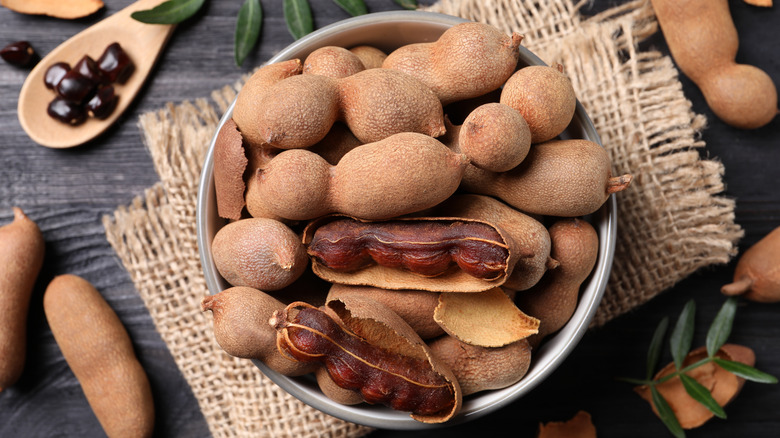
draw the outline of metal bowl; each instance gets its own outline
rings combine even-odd
[[[552,374],[576,346],[586,331],[602,298],[611,269],[617,233],[616,204],[612,195],[602,208],[588,218],[600,235],[599,256],[593,272],[582,288],[578,306],[570,321],[557,333],[547,337],[533,357],[530,369],[521,381],[503,389],[485,391],[465,397],[460,413],[444,425],[448,426],[468,421],[495,411],[530,393],[538,385]],[[404,44],[435,41],[446,29],[465,20],[453,16],[421,11],[398,11],[375,13],[344,20],[322,28],[296,41],[267,62],[271,63],[297,58],[303,60],[311,52],[320,47],[330,45],[348,47],[364,44],[372,45],[388,52]],[[381,406],[364,404],[348,406],[339,404],[324,396],[311,376],[291,378],[277,373],[258,361],[253,361],[262,372],[283,389],[303,402],[323,412],[344,420],[376,428],[404,430],[416,430],[434,428],[443,426],[422,423],[410,418],[409,414]],[[231,286],[217,273],[211,253],[211,242],[217,230],[226,223],[217,213],[213,172],[213,138],[202,171],[198,195],[197,212],[197,224],[199,251],[206,281],[211,294],[215,294]],[[590,119],[578,101],[572,122],[561,137],[568,138],[584,138],[600,144],[600,139]],[[537,56],[521,46],[519,66],[545,65]],[[225,113],[215,133],[232,114],[234,102]]]

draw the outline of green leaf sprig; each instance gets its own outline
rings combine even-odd
[[[260,0],[245,0],[238,14],[234,42],[234,55],[236,66],[240,66],[256,44],[259,37],[262,25],[262,9]]]
[[[678,376],[686,391],[692,398],[703,405],[717,417],[725,419],[726,414],[722,407],[715,401],[709,390],[686,373],[711,361],[726,370],[748,381],[773,384],[778,382],[777,378],[746,364],[717,357],[716,354],[727,341],[731,333],[736,312],[737,300],[734,296],[725,301],[709,328],[706,338],[707,357],[684,367],[684,360],[690,351],[694,332],[695,303],[691,300],[684,307],[670,336],[669,343],[675,371],[658,379],[653,379],[654,371],[658,364],[664,339],[669,323],[668,318],[663,318],[655,330],[648,350],[646,378],[642,379],[623,378],[620,380],[639,385],[646,385],[650,390],[651,398],[660,418],[672,435],[679,438],[684,438],[685,434],[674,412],[656,386]]]
[[[177,24],[186,20],[193,16],[204,4],[206,0],[168,0],[151,9],[132,12],[131,17],[138,21],[149,24]]]

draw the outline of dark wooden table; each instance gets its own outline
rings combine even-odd
[[[116,126],[95,141],[74,149],[56,150],[35,145],[23,132],[16,117],[17,95],[28,71],[0,63],[0,224],[11,221],[11,205],[23,208],[41,227],[47,243],[45,266],[31,302],[27,367],[20,381],[0,394],[0,437],[101,436],[101,429],[48,329],[40,304],[45,285],[55,275],[72,272],[88,279],[103,293],[126,326],[154,389],[158,437],[204,437],[210,434],[192,394],[157,332],[129,277],[106,240],[100,218],[130,201],[158,180],[136,124],[139,114],[176,102],[207,96],[209,92],[233,81],[293,41],[283,19],[281,1],[264,1],[264,26],[260,44],[240,69],[234,65],[232,49],[235,18],[242,1],[209,1],[199,15],[177,28],[149,84]],[[566,362],[529,396],[497,412],[456,428],[427,432],[375,431],[373,437],[475,436],[489,430],[509,430],[512,436],[534,436],[539,422],[568,419],[579,410],[589,411],[601,437],[667,437],[666,429],[628,384],[615,380],[619,376],[641,377],[644,369],[646,349],[656,324],[666,315],[674,321],[685,303],[693,298],[697,305],[697,330],[694,343],[702,346],[707,327],[724,300],[718,289],[731,278],[735,262],[702,270],[638,309],[588,333]],[[683,87],[697,112],[709,117],[709,125],[702,135],[708,146],[702,153],[725,164],[726,195],[737,200],[737,221],[747,232],[739,247],[744,250],[780,224],[780,117],[762,129],[747,131],[734,130],[714,118],[697,89],[683,77]],[[780,434],[780,387],[749,382],[735,401],[727,407],[728,420],[715,419],[688,434],[692,437],[768,437]],[[762,9],[731,0],[732,13],[741,37],[738,61],[760,66],[780,84],[780,12],[778,8]],[[93,17],[72,21],[21,15],[0,7],[0,45],[26,38],[43,55],[70,36],[130,3],[126,0],[107,0],[105,9]],[[757,368],[780,377],[780,328],[777,305],[741,301],[731,341],[752,347],[757,353]],[[348,16],[330,1],[312,1],[317,28]],[[582,11],[589,15],[621,1],[605,0],[586,3]],[[399,8],[392,0],[368,0],[370,12]],[[660,34],[647,43],[667,51]]]

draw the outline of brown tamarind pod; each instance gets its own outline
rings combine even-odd
[[[498,197],[510,205],[526,213],[564,217],[576,217],[590,214],[598,210],[606,201],[610,194],[626,190],[633,176],[626,174],[616,177],[612,175],[611,160],[603,147],[591,141],[582,139],[551,140],[534,145],[527,156],[520,165],[509,171],[501,173],[490,172],[471,166],[466,169],[461,187],[468,192]]]
[[[22,374],[26,360],[27,336],[27,318],[30,300],[37,277],[43,264],[45,245],[42,234],[37,224],[27,217],[19,207],[13,207],[14,217],[12,222],[0,227],[0,298],[0,306],[3,310],[0,320],[0,392],[14,384]]]
[[[545,274],[538,284],[526,291],[517,294],[515,300],[519,309],[539,319],[540,323],[538,333],[529,337],[529,341],[534,348],[547,336],[557,331],[567,323],[576,309],[579,298],[580,287],[590,274],[598,258],[599,239],[596,231],[590,223],[580,218],[568,218],[559,220],[549,227],[552,244],[551,256],[559,262],[559,266]]]
[[[406,132],[393,135],[383,140],[358,146],[347,153],[333,167],[319,155],[304,149],[286,150],[273,158],[248,181],[246,197],[247,209],[252,216],[278,218],[289,220],[310,220],[333,212],[369,220],[386,219],[423,210],[444,201],[458,189],[468,159],[463,155],[454,153],[435,138],[420,133]]]
[[[311,222],[303,231],[302,240],[312,261],[312,270],[321,278],[334,283],[374,286],[389,289],[414,289],[430,291],[477,292],[489,289],[503,283],[519,259],[533,256],[531,252],[518,250],[511,239],[493,225],[483,221],[450,217],[412,217],[381,221],[365,221],[338,215],[330,215]]]
[[[251,145],[261,145],[266,143],[263,134],[258,130],[259,126],[256,122],[256,118],[262,108],[259,97],[263,95],[267,89],[276,83],[286,78],[301,74],[303,67],[302,62],[298,59],[293,59],[263,66],[252,74],[242,87],[237,96],[233,111],[232,117],[246,142]]]
[[[452,336],[446,335],[435,339],[429,343],[432,353],[450,367],[457,378],[464,396],[470,395],[481,391],[504,388],[519,382],[526,374],[532,361],[531,348],[526,338],[501,347],[483,347],[471,345],[463,342]]]
[[[361,71],[365,70],[365,66],[359,57],[345,48],[338,46],[324,46],[315,50],[306,57],[303,63],[303,73],[310,74],[317,74],[338,79],[350,76]]]
[[[740,295],[751,301],[767,303],[780,301],[780,226],[765,236],[745,251],[738,261],[735,270],[732,283],[723,286],[721,290],[723,294],[731,296]]]
[[[505,34],[495,27],[487,24],[476,22],[466,22],[454,26],[446,30],[435,42],[410,44],[401,47],[388,54],[382,65],[384,69],[394,69],[406,72],[418,78],[434,91],[443,104],[480,96],[501,87],[516,69],[519,58],[519,48],[523,38],[519,33]]]
[[[277,346],[280,352],[300,361],[323,363],[335,383],[342,388],[359,391],[366,402],[384,404],[396,410],[411,412],[412,419],[427,423],[445,422],[459,411],[462,401],[460,387],[452,372],[434,356],[419,336],[397,315],[377,302],[366,298],[352,297],[348,299],[329,301],[324,308],[317,308],[302,302],[291,303],[284,310],[275,312],[269,322],[277,331]]]
[[[217,204],[217,212],[220,217],[236,220],[241,218],[245,202],[244,196],[245,188],[244,175],[249,161],[246,156],[241,133],[233,119],[229,119],[222,126],[217,134],[214,145],[214,174],[215,196]]]
[[[274,311],[285,309],[285,304],[265,292],[249,287],[232,287],[204,298],[201,303],[202,311],[212,311],[214,334],[217,342],[226,353],[235,357],[260,360],[270,368],[284,375],[295,376],[306,374],[313,371],[317,367],[313,364],[293,361],[279,354],[276,345],[276,331],[266,323]]]

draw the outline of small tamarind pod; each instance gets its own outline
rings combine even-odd
[[[499,103],[488,103],[478,107],[467,116],[459,131],[457,151],[463,153],[469,158],[472,165],[493,172],[502,172],[510,170],[520,164],[526,158],[531,146],[531,132],[527,123],[519,112],[509,106]]]
[[[324,46],[315,50],[306,57],[303,64],[303,73],[310,74],[317,74],[337,79],[343,78],[365,70],[365,66],[359,57],[345,48],[337,46]]]
[[[44,294],[43,303],[45,314],[53,335],[65,359],[81,386],[88,402],[108,437],[150,437],[153,433],[155,412],[150,384],[144,369],[136,357],[130,337],[114,311],[95,288],[83,278],[69,274],[56,276],[49,284]]]
[[[246,142],[251,145],[263,145],[265,141],[256,123],[256,118],[262,107],[258,99],[269,87],[282,80],[302,73],[303,65],[299,59],[293,59],[263,66],[254,72],[247,80],[237,95],[232,117]]]
[[[246,218],[227,224],[218,230],[214,236],[211,250],[215,266],[222,277],[233,286],[246,286],[261,290],[269,291],[282,289],[300,277],[308,265],[306,251],[299,238],[288,226],[274,219],[260,218]]]
[[[326,301],[337,300],[347,296],[357,295],[367,297],[379,302],[397,314],[423,339],[430,339],[444,334],[444,330],[434,319],[434,310],[438,304],[439,293],[421,290],[395,290],[366,286],[357,286],[334,283],[329,290]]]
[[[446,30],[435,42],[410,44],[400,47],[389,54],[383,63],[383,68],[400,70],[415,76],[421,80],[434,91],[443,104],[479,96],[501,87],[515,70],[519,57],[519,47],[523,37],[517,33],[506,35],[494,26],[477,22],[467,22],[458,24]]]
[[[526,290],[538,282],[548,269],[554,269],[558,263],[550,257],[551,244],[548,230],[540,221],[513,208],[497,199],[488,196],[472,194],[456,194],[431,210],[434,215],[476,219],[487,222],[501,230],[512,240],[517,247],[519,252],[531,253],[532,257],[522,257],[517,260],[502,287],[518,291]]]
[[[45,252],[45,243],[40,230],[36,223],[28,218],[20,208],[13,207],[14,218],[12,222],[0,227],[0,288],[0,306],[3,310],[0,320],[0,392],[15,383],[22,374],[26,358],[27,338],[27,318],[31,295],[38,275],[42,266]]]
[[[567,218],[558,220],[549,227],[552,244],[551,256],[560,263],[558,267],[546,273],[536,285],[528,290],[517,294],[515,300],[518,307],[526,313],[539,319],[540,323],[538,333],[528,338],[534,348],[547,336],[557,331],[567,323],[576,309],[579,297],[580,287],[590,274],[598,258],[599,239],[596,231],[591,224],[581,218]]]
[[[551,66],[528,66],[520,69],[509,78],[503,88],[499,102],[515,109],[521,114],[529,126],[532,143],[540,143],[554,138],[563,132],[570,123],[575,112],[576,106],[576,95],[570,80],[563,72],[563,65],[558,64]]]
[[[336,165],[332,166],[320,156],[308,150],[288,150],[278,154],[248,181],[246,199],[248,212],[255,217],[283,218],[289,220],[308,220],[336,212],[364,219],[385,219],[423,210],[441,202],[454,193],[460,183],[467,161],[465,156],[453,152],[435,139],[423,134],[408,132],[393,135],[383,140],[359,146],[346,153]]]
[[[361,61],[366,69],[375,68],[381,68],[384,60],[387,56],[387,54],[381,50],[375,47],[367,45],[359,45],[349,49],[349,51],[356,55]]]
[[[471,345],[463,342],[452,336],[444,335],[431,341],[429,345],[433,354],[449,366],[457,378],[464,396],[487,390],[505,388],[518,382],[526,375],[531,363],[531,348],[526,338],[501,347],[484,347]]]
[[[277,331],[277,346],[280,352],[301,361],[324,363],[334,383],[343,388],[359,391],[367,403],[380,403],[397,410],[410,412],[413,419],[427,423],[445,422],[459,411],[462,401],[460,388],[452,372],[435,357],[422,340],[399,316],[377,302],[366,298],[351,297],[328,302],[325,308],[317,308],[302,302],[291,303],[284,310],[275,312],[269,322]]]
[[[610,194],[625,190],[629,185],[633,176],[629,174],[612,177],[611,160],[603,147],[591,141],[582,139],[568,139],[566,140],[554,140],[534,145],[527,156],[520,165],[507,172],[500,173],[490,172],[470,166],[466,169],[461,187],[468,192],[498,197],[510,205],[526,213],[550,216],[569,217],[583,216],[597,211],[606,201]]]
[[[333,283],[373,286],[388,289],[463,292],[477,292],[487,290],[502,284],[518,260],[534,256],[530,250],[518,248],[500,229],[484,221],[451,217],[412,217],[381,221],[367,221],[331,214],[309,223],[302,233],[302,240],[312,261],[312,269],[316,275]]]
[[[342,79],[338,80],[340,117],[360,141],[364,143],[376,142],[401,132],[415,132],[434,137],[438,137],[445,133],[442,104],[425,84],[413,76],[396,70],[381,68],[366,70]]]
[[[270,368],[284,375],[291,376],[299,376],[313,371],[316,365],[291,360],[281,355],[276,348],[276,331],[266,323],[274,311],[285,309],[285,304],[265,292],[249,287],[232,287],[204,298],[201,302],[202,311],[211,311],[213,315],[213,327],[216,341],[225,352],[235,357],[260,360]]]
[[[732,283],[725,285],[720,289],[722,293],[729,296],[740,295],[751,301],[769,303],[780,301],[780,226],[765,236],[743,253],[736,265]]]

